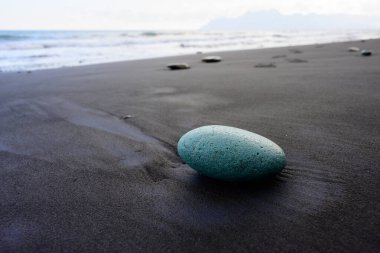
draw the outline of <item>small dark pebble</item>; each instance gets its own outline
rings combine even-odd
[[[130,118],[134,118],[136,116],[132,115],[124,115],[126,116],[122,116],[121,119],[125,120]]]
[[[349,47],[348,50],[350,52],[358,52],[361,50],[357,47]]]
[[[260,63],[254,66],[256,68],[273,68],[277,67],[275,63]]]
[[[197,54],[203,54],[203,52],[199,51],[197,52],[195,53]]]
[[[290,58],[292,59],[287,58],[286,60],[290,63],[307,63],[308,61],[303,59],[295,58]]]
[[[191,67],[186,63],[171,63],[173,64],[168,64],[167,67],[168,69],[173,70],[179,70],[188,69]]]
[[[33,72],[31,71],[27,71],[28,74],[31,74]]]
[[[207,56],[208,57],[204,57],[202,60],[203,62],[210,63],[214,63],[222,61],[222,58],[218,56]]]
[[[369,50],[362,50],[361,53],[362,56],[371,56],[372,54],[373,53]]]

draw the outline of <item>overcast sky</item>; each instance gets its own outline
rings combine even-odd
[[[298,13],[339,14],[343,13],[350,14],[363,14],[367,15],[380,14],[380,0],[260,0],[191,0],[187,1],[173,0],[0,0],[0,29],[64,29],[68,30],[77,29],[108,29],[112,30],[135,29],[197,29],[205,24],[211,19],[219,17],[236,17],[248,11],[275,9],[285,14]]]

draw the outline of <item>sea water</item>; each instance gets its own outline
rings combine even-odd
[[[380,38],[380,31],[358,31],[321,32],[231,32],[192,31],[0,31],[0,72],[6,72],[45,69],[129,60],[188,54],[194,54],[198,52],[209,53],[217,51],[264,48],[346,41],[375,38]]]

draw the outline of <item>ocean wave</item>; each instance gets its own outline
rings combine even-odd
[[[18,35],[4,34],[0,34],[0,41],[5,41],[20,40],[27,39],[27,37],[22,35]]]
[[[161,34],[156,32],[150,31],[146,31],[148,32],[143,32],[139,35],[146,37],[155,37],[160,35]]]
[[[289,36],[284,35],[280,34],[273,34],[272,37],[277,38],[288,38]]]
[[[357,39],[380,38],[380,32],[352,32],[344,31],[336,33],[318,32],[281,32],[277,31],[269,32],[235,32],[177,31],[153,31],[96,31],[92,32],[86,31],[64,32],[54,31],[50,32],[46,31],[0,31],[0,70],[5,71],[13,71],[30,70],[109,62],[123,60],[128,60],[186,54],[191,54],[201,51],[205,53],[215,51],[262,48],[343,41]]]
[[[36,57],[37,59],[41,58],[45,58],[57,56],[58,55],[50,55],[46,54],[43,54],[39,55],[32,55],[27,57],[30,58],[34,59],[33,58],[35,59]]]

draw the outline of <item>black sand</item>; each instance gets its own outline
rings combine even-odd
[[[218,53],[224,60],[217,64],[203,64],[199,55],[155,59],[13,74],[0,72],[0,252],[300,252],[378,252],[379,248],[380,99],[380,40],[369,40],[359,45],[373,50],[374,54],[368,58],[346,51],[349,46],[358,46],[359,42],[329,44],[322,46],[295,47],[308,62],[295,64],[274,56],[289,54],[289,48],[269,49]],[[209,124],[222,124],[246,129],[267,137],[279,144],[287,154],[288,165],[280,175],[261,184],[241,185],[224,184],[199,176],[180,161],[176,153],[176,144],[181,135],[193,128]],[[193,68],[175,72],[164,69],[169,62],[188,62]],[[276,63],[277,68],[253,68],[257,64],[268,61]]]

